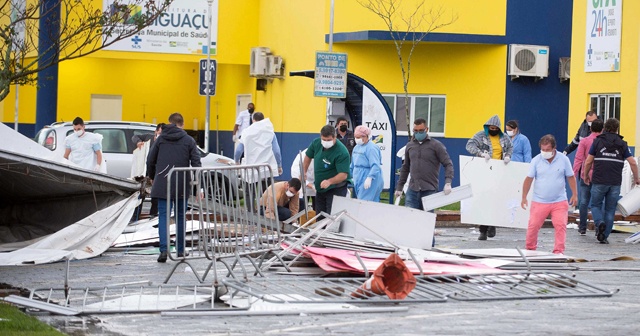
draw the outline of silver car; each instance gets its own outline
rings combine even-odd
[[[103,156],[107,163],[107,173],[123,178],[129,178],[133,161],[133,152],[136,146],[131,139],[134,135],[153,134],[157,126],[149,123],[115,121],[86,121],[84,130],[103,135],[102,148]],[[35,141],[62,157],[65,151],[65,138],[73,132],[73,124],[69,122],[58,122],[45,127],[36,134]],[[208,153],[199,148],[201,157],[202,167],[221,167],[235,165],[233,159],[213,153]],[[228,170],[216,177],[220,183],[224,181],[226,193],[232,192],[234,194],[225,197],[233,197],[238,193],[237,177],[231,175],[231,171]]]

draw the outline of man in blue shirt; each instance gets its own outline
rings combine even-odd
[[[566,227],[568,220],[568,206],[577,204],[577,192],[576,181],[570,161],[567,156],[556,150],[556,141],[553,135],[549,134],[542,137],[539,143],[541,152],[532,159],[529,172],[523,183],[523,191],[521,205],[526,211],[528,204],[527,195],[535,178],[533,194],[530,211],[530,216],[526,236],[526,250],[536,250],[538,233],[547,217],[551,215],[552,222],[555,230],[555,240],[553,254],[563,254],[565,249]],[[568,203],[565,187],[565,177],[568,182],[571,190],[572,196]]]
[[[604,124],[604,132],[595,138],[591,147],[582,172],[582,178],[585,184],[591,184],[591,195],[590,206],[594,222],[596,226],[596,238],[602,244],[608,244],[608,237],[612,230],[616,206],[620,193],[622,178],[622,170],[624,166],[624,161],[628,160],[636,184],[640,184],[636,162],[622,136],[618,135],[619,121],[614,118],[609,118]],[[593,171],[591,177],[588,173],[593,165]],[[604,202],[604,212],[601,208]]]

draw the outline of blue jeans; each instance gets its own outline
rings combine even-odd
[[[438,192],[437,190],[432,190],[414,191],[409,188],[405,194],[405,206],[415,209],[424,210],[422,202],[422,197],[428,196],[434,194]],[[435,234],[433,237],[432,246],[435,246]],[[428,212],[434,212],[433,210]]]
[[[578,176],[578,182],[579,186],[578,190],[579,210],[579,232],[585,232],[587,228],[588,217],[589,205],[591,197],[591,185],[585,184],[583,180]]]
[[[612,231],[616,207],[621,188],[621,185],[614,185],[592,184],[591,189],[591,196],[590,205],[594,222],[597,228],[600,223],[604,222],[606,226],[606,229],[604,234],[606,239]]]
[[[186,199],[170,200],[170,209],[167,209],[167,199],[158,199],[158,214],[159,222],[158,226],[160,242],[160,252],[164,252],[168,251],[167,213],[171,213],[171,209],[175,209],[175,214],[177,229],[177,239],[176,237],[177,253],[184,253],[185,231],[185,221]]]

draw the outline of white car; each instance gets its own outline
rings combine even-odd
[[[131,140],[134,135],[153,134],[157,126],[149,123],[115,121],[86,121],[84,130],[103,135],[102,148],[103,156],[107,164],[107,174],[129,179],[133,160],[133,152],[136,146]],[[35,141],[63,157],[65,150],[65,138],[73,132],[73,124],[69,122],[60,122],[46,126],[36,134]],[[221,167],[235,165],[233,159],[213,153],[208,153],[199,148],[201,157],[202,167]],[[232,175],[232,170],[227,170],[224,174],[217,176],[224,181],[226,189],[234,193],[232,197],[237,194],[237,177]]]

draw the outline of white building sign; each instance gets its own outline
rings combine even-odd
[[[158,17],[153,24],[143,29],[137,34],[113,44],[106,50],[147,52],[181,54],[206,54],[210,50],[212,56],[217,54],[217,47],[218,0],[213,1],[211,17],[211,30],[209,26],[208,3],[204,0],[174,0],[167,10]],[[103,0],[104,11],[109,11],[114,0]],[[144,6],[134,6],[132,15],[144,11]],[[211,34],[211,47],[207,47],[209,30]],[[132,0],[121,0],[120,3],[132,3]]]
[[[622,0],[587,0],[587,9],[585,55],[585,72],[603,72],[620,71],[620,60],[622,5]]]

